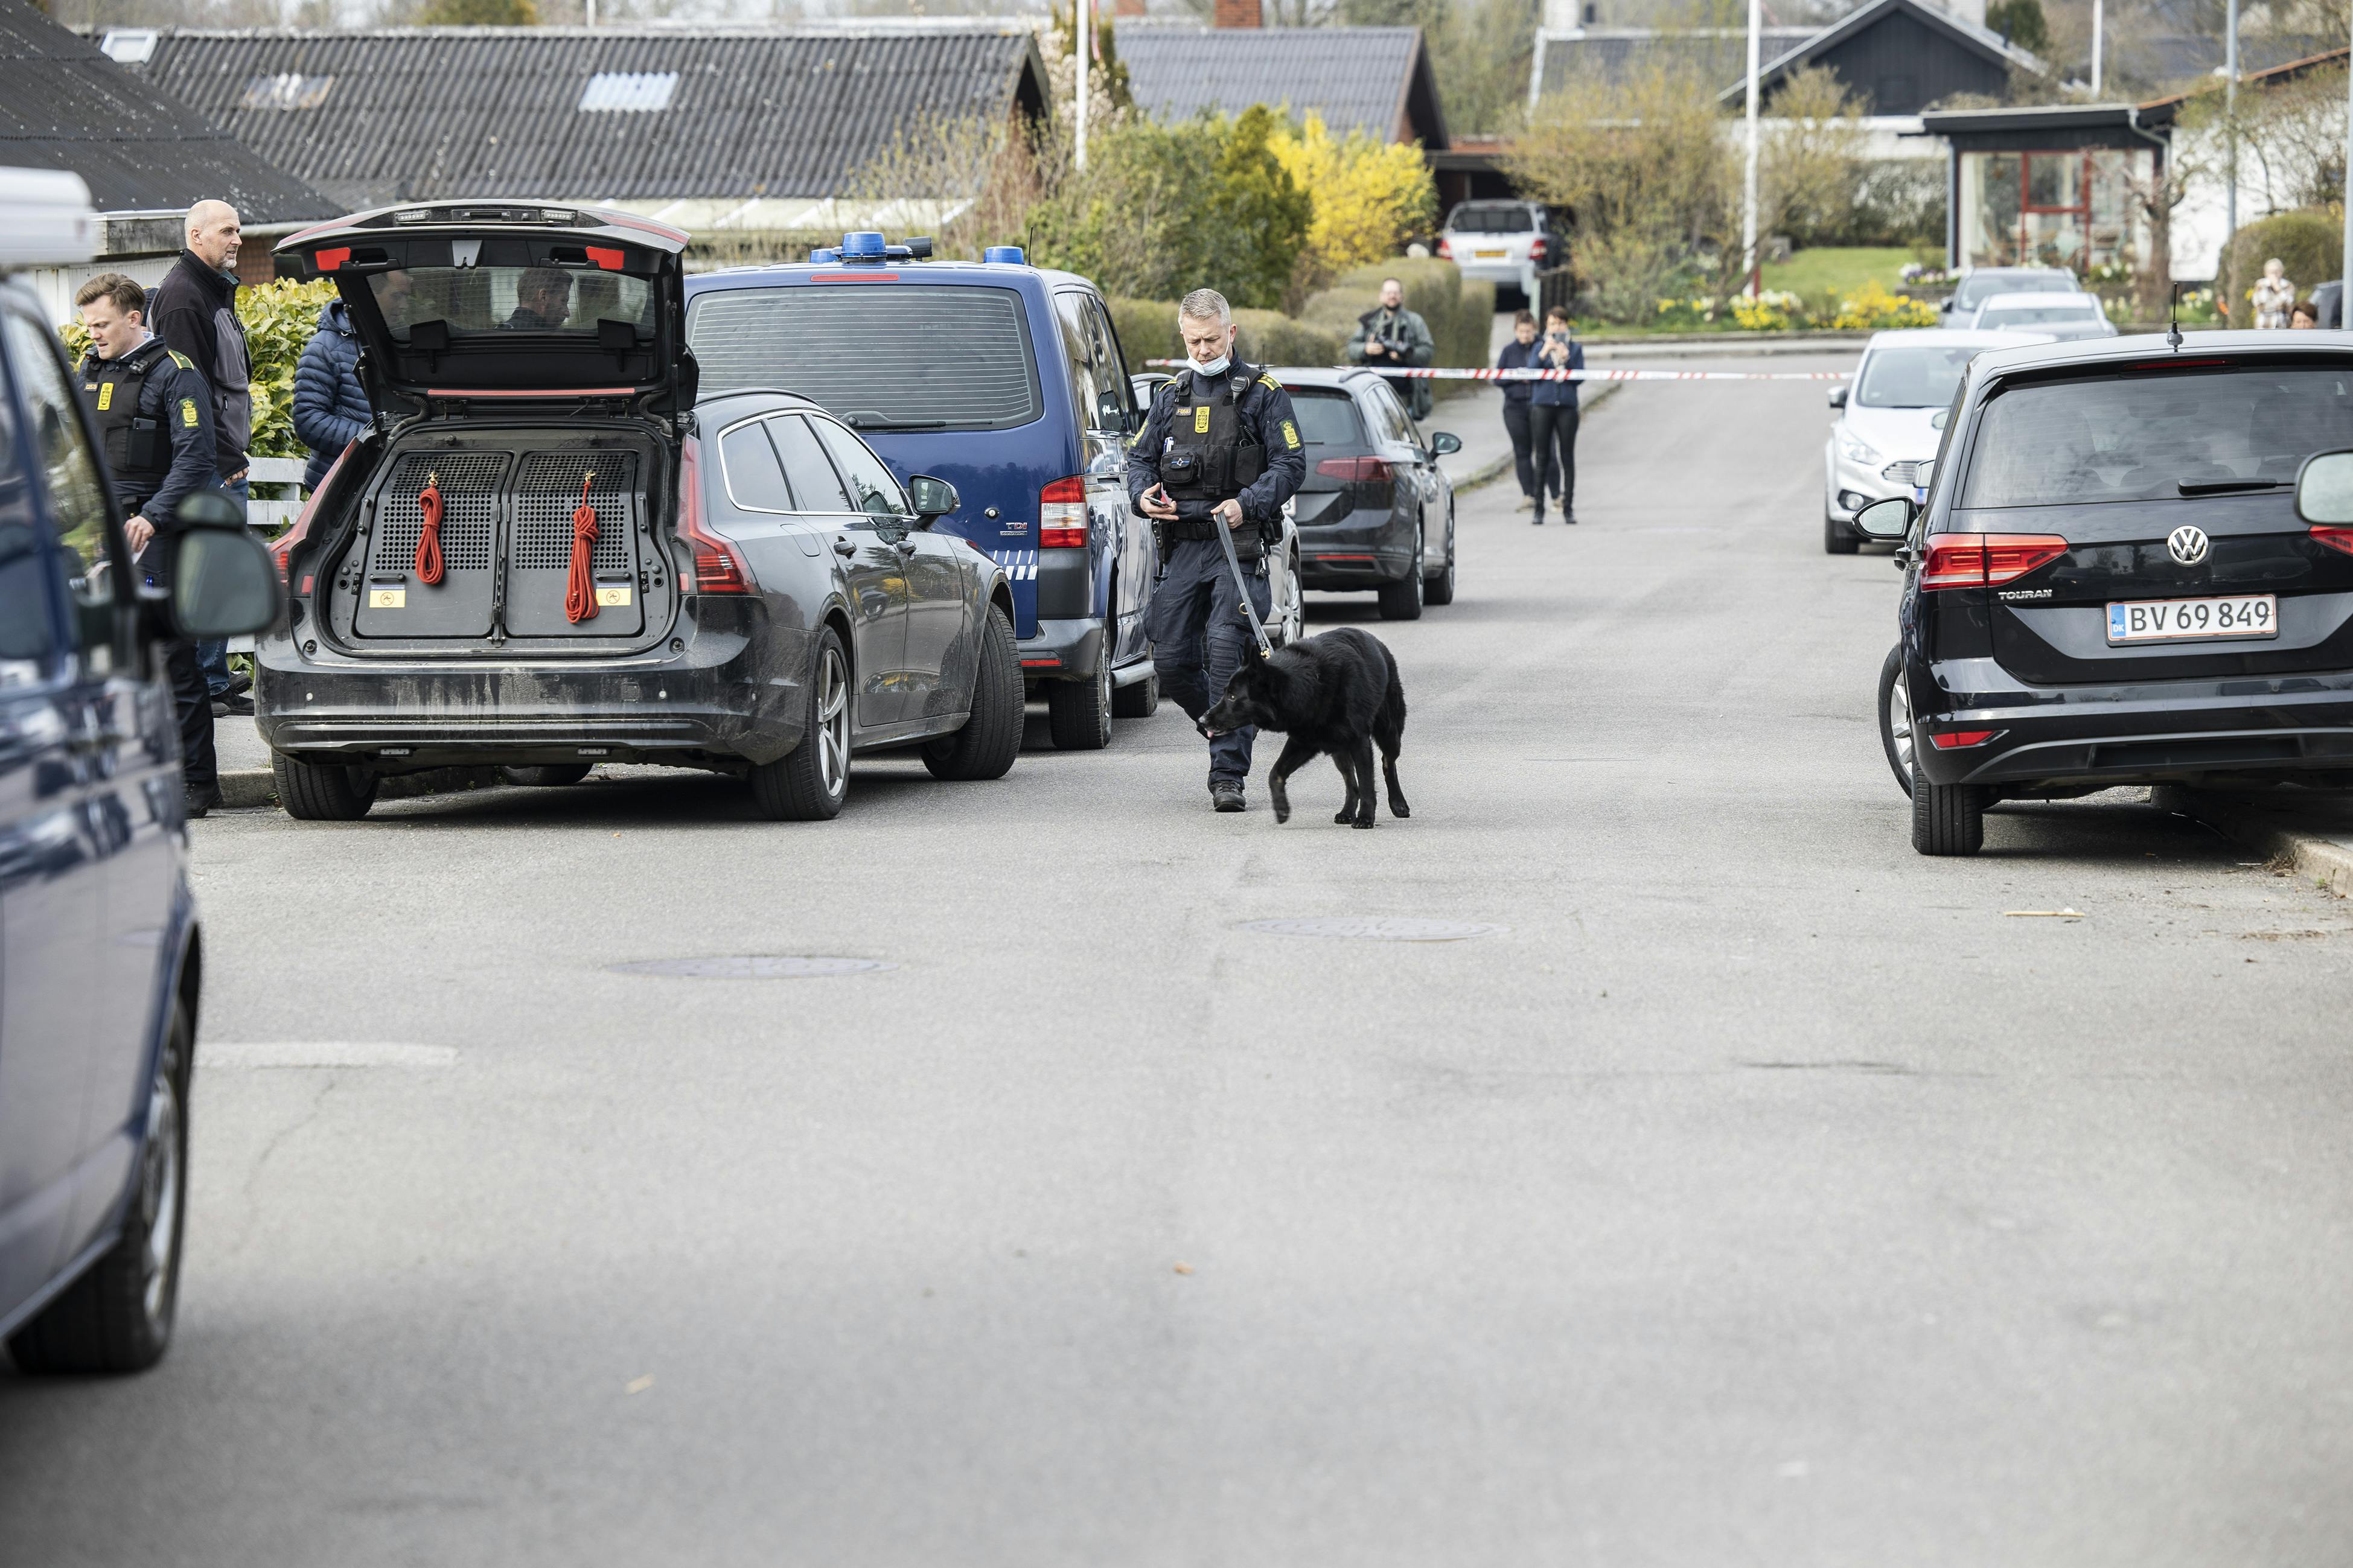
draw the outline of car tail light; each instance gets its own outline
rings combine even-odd
[[[1926,539],[1919,584],[1926,590],[1999,585],[2014,580],[2066,553],[2069,542],[2058,536],[1995,534],[1935,534]]]
[[[1353,482],[1390,482],[1393,478],[1393,468],[1388,461],[1379,457],[1329,458],[1319,461],[1314,468],[1317,474]]]
[[[1969,748],[1984,744],[1994,737],[1998,731],[1989,730],[1951,731],[1931,734],[1930,739],[1934,746],[1941,750]]]
[[[756,593],[756,583],[735,543],[709,531],[704,523],[700,489],[698,443],[691,441],[683,444],[680,481],[680,531],[691,548],[693,590],[699,594],[743,595]]]
[[[1442,259],[1451,259],[1451,240],[1445,236],[1441,235],[1437,240],[1436,257]]]
[[[267,548],[280,573],[281,583],[290,586],[290,557],[295,549],[306,540],[320,500],[331,493],[337,476],[357,444],[355,440],[346,444],[312,489],[293,523]],[[303,592],[309,592],[311,579],[306,578]]]
[[[2309,531],[2311,537],[2322,545],[2353,555],[2353,528],[2326,525],[2311,525]]]
[[[1087,542],[1087,514],[1084,476],[1071,476],[1050,482],[1040,490],[1039,543],[1041,548],[1084,547]]]
[[[1530,257],[1532,260],[1542,260],[1547,254],[1547,241],[1540,236],[1531,241]]]

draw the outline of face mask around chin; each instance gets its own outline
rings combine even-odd
[[[1205,363],[1195,360],[1192,367],[1201,374],[1211,376],[1222,374],[1226,370],[1229,363],[1229,356],[1221,355],[1216,360]]]

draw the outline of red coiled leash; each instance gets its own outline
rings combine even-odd
[[[587,497],[594,476],[592,472],[584,474],[581,502],[573,514],[574,534],[569,562],[565,609],[568,621],[575,624],[596,616],[598,612],[595,586],[591,572],[594,543],[599,534],[596,514]]]
[[[420,491],[417,500],[421,518],[420,531],[414,561],[415,574],[425,585],[437,585],[444,580],[445,565],[440,544],[439,531],[444,513],[444,504],[436,472],[428,474],[428,484]]]

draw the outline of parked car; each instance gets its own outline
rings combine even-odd
[[[690,279],[687,334],[706,390],[783,386],[807,396],[855,427],[896,474],[931,473],[955,485],[962,501],[933,525],[940,534],[968,540],[1005,567],[1012,589],[1020,667],[1029,688],[1046,700],[1055,745],[1087,750],[1109,743],[1113,716],[1146,717],[1158,702],[1144,625],[1156,568],[1148,521],[1132,510],[1124,481],[1127,446],[1144,421],[1109,314],[1095,286],[1077,275],[1027,267],[1018,247],[993,248],[984,263],[932,262],[927,239],[894,247],[873,233],[851,235],[808,264],[723,270]]]
[[[1307,454],[1308,472],[1294,500],[1302,584],[1308,589],[1330,592],[1376,592],[1384,618],[1418,619],[1425,604],[1448,605],[1455,594],[1456,549],[1453,488],[1436,460],[1461,446],[1451,433],[1433,432],[1426,442],[1384,377],[1368,370],[1280,367],[1272,372],[1291,395]]]
[[[2097,296],[2082,292],[2021,292],[1995,294],[1980,304],[1969,323],[1971,331],[2027,331],[2063,340],[2112,337],[2118,335]]]
[[[1568,248],[1543,204],[1517,200],[1479,200],[1461,203],[1448,215],[1437,242],[1436,255],[1454,262],[1463,278],[1490,281],[1503,288],[1516,289],[1531,305],[1540,298],[1539,273],[1568,265]]]
[[[169,1347],[184,1249],[191,1081],[202,989],[202,936],[186,875],[187,843],[178,737],[160,640],[242,635],[276,614],[276,574],[237,511],[217,494],[193,496],[145,559],[173,588],[145,592],[121,528],[124,518],[47,313],[29,288],[0,285],[0,1331],[20,1373],[129,1372],[153,1365]],[[88,261],[95,220],[80,178],[49,171],[0,171],[0,267],[67,266]]]
[[[2073,272],[2065,268],[2010,267],[2001,268],[1976,268],[1964,274],[1953,292],[1939,304],[1940,326],[1957,329],[1967,327],[1980,304],[1996,294],[2026,291],[2072,292],[2080,287]]]
[[[1968,364],[1922,504],[1892,498],[1864,508],[1854,521],[1865,537],[1901,541],[1900,648],[1879,703],[1883,743],[1898,757],[1898,729],[1908,728],[1913,846],[1924,855],[1967,855],[1980,847],[1984,811],[2000,799],[2067,797],[2121,784],[2256,785],[2288,783],[2353,788],[2353,351],[2284,331],[2213,331],[2185,354],[2168,337],[2142,336],[1989,350]]]
[[[257,720],[288,812],[310,819],[364,816],[384,773],[461,763],[539,767],[541,783],[574,783],[598,761],[650,762],[739,773],[772,818],[826,819],[845,803],[852,752],[913,745],[940,778],[999,777],[1018,754],[1022,712],[1008,573],[967,543],[929,526],[959,505],[955,486],[930,475],[901,479],[841,421],[793,394],[723,385],[700,394],[685,342],[684,232],[615,212],[523,203],[439,202],[372,211],[304,231],[280,244],[281,267],[334,281],[359,336],[375,428],[343,453],[276,551],[293,594],[287,616],[257,647]]]
[[[1832,554],[1852,554],[1862,541],[1852,525],[1855,512],[1875,500],[1911,495],[1925,464],[1936,452],[1951,403],[1968,361],[1985,349],[2048,340],[2013,332],[1910,329],[1874,332],[1868,341],[1852,382],[1829,389],[1829,405],[1841,413],[1825,442],[1824,550]]]

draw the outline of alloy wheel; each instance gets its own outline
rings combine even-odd
[[[1889,689],[1886,720],[1898,771],[1908,773],[1913,766],[1915,742],[1907,683],[1900,670]]]
[[[838,648],[828,647],[819,673],[818,701],[818,758],[824,786],[828,795],[839,795],[846,787],[849,752],[849,686],[845,663]]]
[[[142,1217],[145,1222],[146,1243],[142,1258],[142,1305],[148,1321],[161,1329],[168,1321],[178,1248],[181,1168],[180,1106],[177,1091],[165,1064],[159,1064],[151,1094],[148,1126],[139,1198]]]

